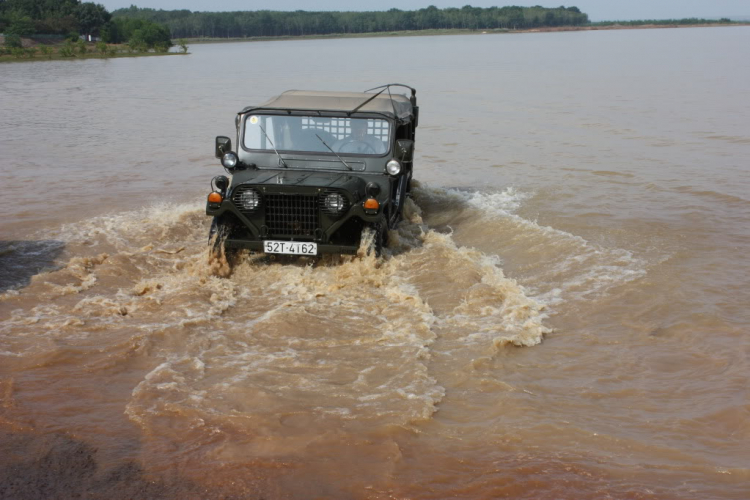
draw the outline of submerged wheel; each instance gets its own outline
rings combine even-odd
[[[366,251],[367,256],[373,253],[377,257],[382,256],[383,250],[387,245],[387,230],[383,223],[368,224],[363,231],[362,238],[372,238]]]
[[[236,249],[228,248],[224,246],[225,241],[231,232],[231,227],[229,224],[219,221],[217,217],[214,217],[210,228],[208,237],[209,255],[210,259],[220,259],[223,253],[228,262],[237,253]]]

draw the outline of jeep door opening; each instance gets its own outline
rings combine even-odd
[[[267,253],[315,256],[326,253],[355,254],[360,245],[363,233],[369,230],[373,235],[373,248],[378,255],[387,243],[387,233],[401,220],[405,198],[410,189],[413,167],[414,143],[419,111],[416,101],[416,89],[400,84],[390,84],[363,92],[288,91],[259,106],[246,107],[235,118],[237,151],[232,149],[232,142],[227,136],[216,137],[215,154],[231,177],[222,175],[214,177],[205,212],[213,218],[209,237],[212,252],[248,249]],[[410,97],[390,92],[392,87],[404,87],[411,91]]]

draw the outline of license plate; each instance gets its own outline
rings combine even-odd
[[[267,253],[281,254],[302,255],[317,255],[317,243],[301,242],[277,241],[268,240],[264,242],[264,252]]]

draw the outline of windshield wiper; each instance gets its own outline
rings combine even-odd
[[[276,153],[281,162],[284,166],[286,168],[288,168],[288,166],[283,159],[276,149],[275,146],[266,132],[263,126],[259,124],[259,126],[263,133],[266,138]]]
[[[335,155],[349,170],[353,170],[353,168],[342,159],[318,134],[315,134],[318,139]]]

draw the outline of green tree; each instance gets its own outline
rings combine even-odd
[[[85,35],[92,35],[98,33],[98,30],[107,23],[111,19],[111,15],[109,13],[101,4],[96,4],[92,2],[86,2],[80,4],[76,10],[75,15],[78,21],[80,29]]]
[[[11,20],[11,23],[5,31],[6,34],[16,35],[20,37],[27,37],[35,33],[35,27],[33,22],[31,18],[27,16],[17,17]]]
[[[144,52],[148,50],[148,47],[146,43],[145,38],[141,29],[138,29],[133,32],[128,41],[128,46],[133,50],[140,52]]]
[[[157,47],[168,50],[173,44],[171,40],[170,34],[167,28],[161,25],[151,22],[145,22],[142,27],[133,31],[128,41],[128,44],[139,49],[136,50],[151,49]]]
[[[99,36],[103,42],[108,43],[119,43],[122,41],[118,29],[118,23],[111,21],[101,26],[99,32]]]

